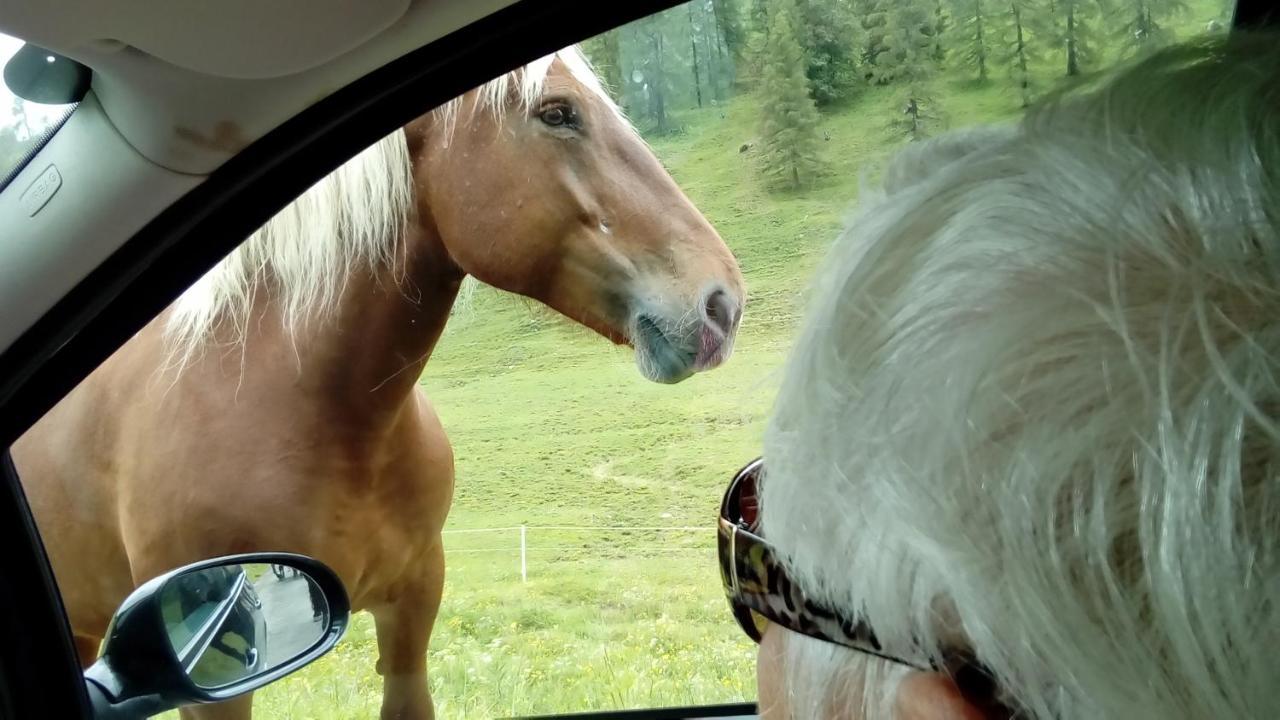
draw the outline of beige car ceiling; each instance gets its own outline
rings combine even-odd
[[[302,109],[375,68],[477,18],[511,3],[507,0],[351,0],[345,2],[296,0],[0,0],[0,31],[63,54],[94,69],[93,91],[117,130],[148,159],[178,172],[206,174],[241,148]]]
[[[68,291],[143,226],[245,146],[324,97],[397,58],[514,2],[501,0],[0,0],[0,31],[78,61],[93,70],[90,92],[66,123],[0,194],[0,341],[2,352]]]

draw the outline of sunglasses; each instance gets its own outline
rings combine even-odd
[[[725,495],[720,512],[718,539],[720,569],[725,592],[734,616],[744,632],[759,644],[770,622],[800,634],[853,649],[860,652],[920,670],[944,672],[953,678],[965,696],[982,707],[999,707],[993,698],[996,689],[990,674],[966,651],[944,652],[940,662],[916,660],[888,652],[866,623],[807,598],[803,591],[788,575],[775,549],[760,535],[758,526],[759,500],[757,485],[763,466],[763,459],[755,459],[735,475]],[[995,715],[1013,717],[1012,713]]]

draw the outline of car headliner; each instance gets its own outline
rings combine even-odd
[[[10,0],[0,11],[0,30],[85,64],[94,71],[90,92],[65,125],[0,194],[0,320],[1,353],[75,285],[157,215],[243,148],[316,102],[391,61],[511,4],[515,0],[366,0],[360,3],[310,3],[305,0],[197,2],[67,0],[53,4],[39,0]],[[23,196],[53,186],[48,202],[34,212]]]

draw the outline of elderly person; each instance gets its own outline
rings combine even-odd
[[[1052,101],[1014,128],[965,133],[909,147],[895,159],[824,266],[765,437],[763,460],[738,474],[726,495],[721,522],[722,571],[735,615],[759,648],[760,709],[764,718],[1280,718],[1280,186],[1280,37],[1236,36],[1167,50],[1093,89]]]

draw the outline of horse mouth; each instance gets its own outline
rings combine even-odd
[[[663,330],[656,320],[646,315],[639,315],[635,321],[632,343],[635,348],[637,364],[642,374],[651,381],[669,384],[677,383],[694,374],[697,353],[688,347],[688,343],[680,342]]]
[[[636,361],[642,374],[651,381],[670,384],[678,383],[696,373],[717,367],[727,359],[732,350],[732,339],[717,329],[704,324],[700,327],[665,330],[660,320],[641,314],[634,320],[631,340],[636,352]]]

